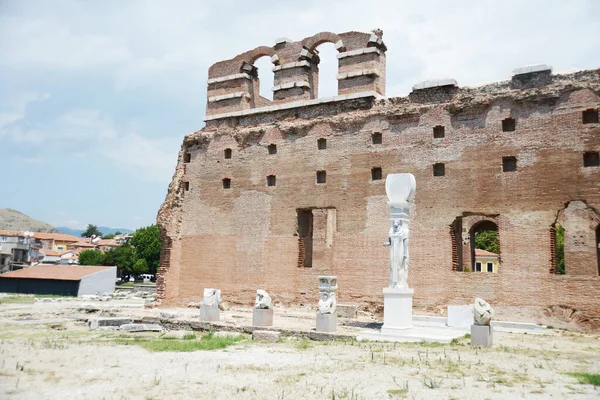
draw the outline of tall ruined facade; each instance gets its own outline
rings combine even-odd
[[[383,304],[382,288],[388,283],[388,251],[383,245],[390,225],[384,185],[388,173],[411,172],[417,179],[416,209],[412,216],[409,285],[415,289],[414,303],[416,308],[436,308],[452,303],[470,303],[476,295],[497,306],[530,306],[548,310],[566,310],[582,322],[600,327],[600,122],[600,69],[556,76],[545,66],[516,70],[511,80],[474,88],[461,88],[451,79],[418,83],[407,97],[385,98],[386,48],[380,33],[321,33],[297,42],[281,39],[272,47],[261,47],[213,65],[209,70],[206,127],[184,138],[173,180],[157,218],[164,239],[157,293],[164,303],[179,304],[200,300],[204,287],[220,288],[226,301],[251,304],[256,288],[267,289],[279,303],[312,304],[317,300],[317,275],[337,275],[341,302]],[[338,51],[338,96],[321,100],[317,94],[319,57],[317,45],[331,41]],[[500,245],[499,272],[474,272],[474,236],[481,230],[497,231]],[[272,57],[274,75],[273,102],[258,95],[260,82],[254,62],[261,56]],[[565,274],[557,268],[557,222],[564,230]]]

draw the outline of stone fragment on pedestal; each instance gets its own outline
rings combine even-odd
[[[319,298],[318,311],[316,317],[316,332],[334,332],[337,328],[337,313],[336,315],[337,301],[336,295],[337,289],[337,276],[319,276]]]
[[[205,288],[204,291],[203,301],[200,307],[200,320],[205,322],[216,321],[220,321],[220,311],[219,307],[221,303],[221,291],[217,289],[209,288]]]
[[[253,326],[264,327],[273,325],[273,310],[271,307],[271,298],[269,294],[264,290],[258,289],[256,295],[255,304],[253,312]]]
[[[494,312],[491,306],[481,298],[477,298],[473,307],[474,315],[474,323],[471,327],[471,344],[476,345],[489,347],[493,345],[493,328],[490,323],[493,316]]]

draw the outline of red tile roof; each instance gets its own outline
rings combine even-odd
[[[498,257],[499,255],[495,253],[480,249],[475,249],[475,256],[490,257]]]
[[[39,252],[42,253],[47,256],[60,256],[62,253],[49,249],[40,249]]]
[[[41,279],[77,281],[88,275],[115,267],[89,266],[69,266],[47,265],[42,264],[35,266],[5,273],[0,275],[0,279],[24,278],[29,279]]]
[[[42,240],[52,240],[68,242],[76,242],[82,240],[83,240],[83,238],[75,236],[62,233],[49,233],[35,232],[34,234],[34,238]]]

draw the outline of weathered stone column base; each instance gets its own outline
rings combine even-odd
[[[207,322],[214,321],[219,321],[220,319],[220,311],[219,307],[215,305],[211,306],[207,306],[203,304],[202,304],[200,308],[200,320],[203,321]]]
[[[384,288],[384,323],[381,330],[381,333],[387,335],[401,334],[401,331],[412,328],[412,300],[414,293],[414,289]]]
[[[493,345],[493,327],[490,325],[477,325],[473,324],[471,327],[471,345],[477,345],[482,346],[489,347]]]
[[[253,321],[252,326],[262,327],[273,326],[273,309],[263,309],[253,308]]]
[[[337,328],[337,314],[322,314],[319,312],[316,313],[316,332],[335,332]]]

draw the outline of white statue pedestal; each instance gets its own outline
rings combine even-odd
[[[395,335],[400,331],[412,328],[412,301],[414,293],[414,289],[384,288],[384,323],[381,329],[381,333],[385,335]]]
[[[264,327],[273,326],[273,309],[269,308],[270,309],[260,309],[254,308],[253,313],[253,326],[260,327]]]
[[[203,304],[201,304],[200,311],[200,320],[204,322],[208,322],[219,321],[220,319],[220,310],[218,305],[212,305],[208,306]]]
[[[317,310],[316,317],[316,332],[335,332],[337,328],[337,314],[323,314]]]
[[[475,345],[480,346],[489,347],[493,345],[493,327],[490,325],[480,325],[472,324],[471,327],[471,345]]]

